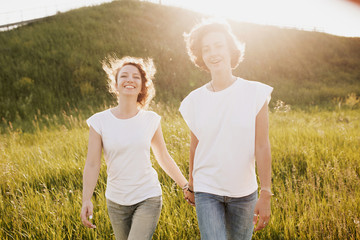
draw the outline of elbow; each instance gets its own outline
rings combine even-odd
[[[261,156],[266,156],[271,154],[271,150],[269,141],[267,141],[261,144],[256,144],[255,149],[255,155],[256,157]]]
[[[94,169],[95,168],[100,168],[101,164],[101,158],[99,157],[100,158],[90,157],[92,158],[87,158],[85,165],[85,167]]]
[[[256,152],[265,152],[270,150],[270,144],[267,140],[267,142],[265,142],[261,144],[257,144],[255,148],[256,150]]]

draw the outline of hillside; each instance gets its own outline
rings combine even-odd
[[[157,94],[155,101],[165,102],[178,105],[182,98],[192,90],[208,81],[209,75],[195,68],[189,60],[186,52],[182,34],[189,31],[191,27],[201,19],[201,15],[187,10],[144,2],[128,1],[117,1],[99,6],[83,8],[59,14],[42,21],[0,34],[0,116],[7,120],[31,119],[33,115],[40,112],[50,114],[77,107],[81,109],[90,106],[99,106],[113,101],[106,89],[106,78],[99,62],[108,55],[114,53],[119,57],[130,55],[140,57],[153,57],[157,70],[155,83]],[[273,102],[279,99],[291,105],[301,107],[311,105],[328,106],[334,97],[343,97],[352,92],[360,95],[360,38],[348,38],[333,36],[326,34],[287,29],[244,23],[230,22],[236,35],[246,43],[245,61],[235,70],[235,74],[251,80],[260,81],[274,86]]]

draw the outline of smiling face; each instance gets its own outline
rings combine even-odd
[[[142,85],[142,80],[141,75],[138,69],[138,68],[133,65],[124,65],[120,70],[117,76],[117,90],[119,94],[130,95],[138,96],[141,91]]]
[[[201,43],[202,58],[206,66],[211,72],[228,69],[229,67],[231,70],[231,58],[229,48],[224,34],[220,32],[210,32],[204,36]]]

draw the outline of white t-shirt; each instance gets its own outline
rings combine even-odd
[[[140,110],[136,116],[128,119],[120,119],[114,116],[108,108],[107,110],[95,114],[86,121],[88,125],[94,128],[97,133],[101,135],[103,146],[105,159],[107,166],[107,186],[105,195],[109,200],[122,205],[132,205],[151,197],[160,196],[162,193],[157,173],[153,168],[150,159],[150,151],[151,141],[155,132],[159,126],[161,118],[156,112]]]
[[[230,86],[222,91],[214,92],[208,90],[205,85],[191,92],[182,102],[179,110],[190,129],[195,135],[199,141],[195,152],[193,173],[194,185],[194,190],[198,192],[205,192],[223,196],[236,197],[246,196],[254,192],[258,188],[255,170],[255,128],[256,116],[266,101],[270,102],[270,95],[273,88],[267,85],[257,82],[239,78]]]

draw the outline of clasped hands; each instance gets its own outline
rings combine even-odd
[[[193,190],[191,186],[190,187],[188,183],[182,188],[183,190],[184,198],[191,206],[195,206],[195,199]]]

